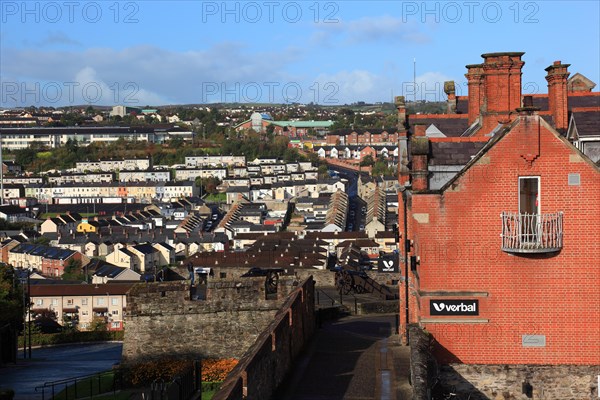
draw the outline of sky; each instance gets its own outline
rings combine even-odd
[[[600,85],[600,2],[596,1],[329,1],[160,1],[2,1],[0,7],[0,107],[30,106],[115,105],[119,104],[137,107],[178,104],[228,102],[348,104],[361,101],[370,103],[391,101],[393,96],[404,95],[409,100],[444,101],[443,81],[455,80],[457,95],[466,95],[465,65],[482,63],[481,53],[524,51],[523,94],[546,93],[545,68],[557,60],[570,64],[570,74],[579,72]]]

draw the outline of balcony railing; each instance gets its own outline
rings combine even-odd
[[[502,250],[506,252],[517,253],[534,253],[557,252],[562,248],[563,226],[563,212],[544,214],[522,214],[510,212],[504,212],[501,214],[502,224]]]

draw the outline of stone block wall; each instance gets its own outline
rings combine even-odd
[[[281,384],[299,353],[314,333],[315,329],[314,294],[314,281],[310,277],[297,289],[290,295],[267,328],[259,336],[256,341],[229,375],[218,393],[213,396],[213,400],[256,399],[269,399]]]
[[[258,336],[270,323],[289,292],[297,288],[299,284],[296,280],[280,279],[277,299],[266,300],[264,277],[211,281],[206,288],[207,296],[206,300],[191,300],[189,282],[182,281],[144,284],[134,285],[127,296],[127,309],[124,317],[125,331],[122,362],[128,364],[155,359],[178,357],[193,358],[240,358],[255,341]]]
[[[600,366],[554,365],[481,365],[451,364],[440,367],[439,384],[446,390],[454,389],[458,399],[470,397],[471,400],[486,399],[499,400],[528,399],[551,400],[555,399],[574,400],[598,399],[598,376],[600,372]]]

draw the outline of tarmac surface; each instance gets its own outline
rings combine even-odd
[[[110,370],[115,363],[119,363],[121,359],[122,343],[112,342],[104,342],[102,343],[76,344],[32,349],[32,359],[23,359],[23,350],[19,350],[19,358],[16,364],[10,364],[0,368],[0,388],[12,388],[15,392],[14,400],[28,400],[43,399],[40,391],[35,391],[36,387],[48,382],[69,378],[93,374],[99,372]],[[50,397],[47,390],[45,394],[46,400]]]
[[[410,399],[411,392],[408,383],[408,347],[400,345],[399,338],[395,333],[395,313],[361,316],[350,316],[324,324],[317,332],[309,347],[297,363],[282,391],[275,396],[284,400],[373,400]]]

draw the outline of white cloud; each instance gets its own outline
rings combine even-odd
[[[202,51],[177,52],[153,46],[136,46],[121,50],[95,48],[82,51],[56,51],[4,49],[0,67],[3,91],[11,93],[21,99],[20,104],[35,105],[37,98],[33,95],[27,95],[27,88],[40,87],[42,102],[52,96],[52,105],[78,104],[79,100],[96,99],[92,91],[96,86],[102,90],[102,97],[93,103],[107,105],[123,102],[125,95],[146,104],[158,104],[162,102],[179,103],[198,103],[210,101],[242,101],[254,95],[249,92],[256,82],[263,92],[260,101],[267,101],[270,82],[280,82],[285,79],[284,72],[286,65],[298,59],[300,52],[295,49],[286,49],[276,52],[248,52],[238,43],[224,43]],[[55,95],[56,90],[46,97],[43,91],[48,85],[65,89],[58,100]],[[75,91],[75,100],[69,93],[71,82],[79,83]],[[210,99],[206,94],[207,88],[218,87],[216,92]],[[9,104],[14,103],[2,93],[0,103]],[[86,83],[88,93],[81,92]],[[16,83],[18,91],[13,91]]]
[[[334,34],[341,35],[348,43],[352,44],[382,40],[385,41],[396,41],[400,43],[424,44],[431,41],[430,37],[419,30],[420,25],[410,22],[404,22],[399,18],[387,15],[374,17],[370,16],[348,21],[341,20],[337,23],[331,24],[324,24],[312,35],[311,41],[319,43],[326,43],[330,42]]]

